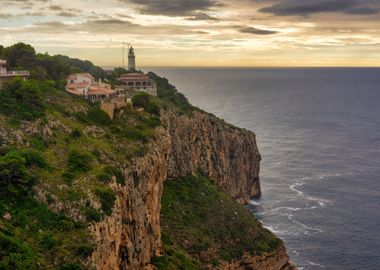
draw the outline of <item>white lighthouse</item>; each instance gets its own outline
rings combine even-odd
[[[132,71],[136,70],[135,57],[134,47],[133,49],[132,45],[129,49],[128,54],[128,70]]]

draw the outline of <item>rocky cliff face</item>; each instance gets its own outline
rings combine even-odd
[[[245,254],[240,261],[236,261],[229,264],[223,265],[218,268],[218,270],[253,270],[257,269],[258,270],[297,270],[297,268],[289,262],[289,258],[286,253],[286,249],[282,246],[274,252],[269,254],[254,256],[248,255],[250,254]]]
[[[152,256],[161,254],[160,215],[160,204],[164,180],[185,175],[194,171],[199,170],[206,174],[225,191],[242,203],[247,202],[251,196],[260,196],[259,165],[261,158],[256,145],[255,135],[251,132],[233,127],[210,115],[200,112],[194,112],[191,117],[184,115],[180,116],[173,112],[165,112],[162,117],[165,128],[159,128],[155,139],[150,145],[148,154],[126,165],[125,173],[127,177],[127,183],[124,187],[113,183],[112,187],[118,196],[112,215],[101,222],[94,225],[90,228],[96,236],[97,248],[92,256],[94,266],[98,269],[142,269],[147,268]],[[287,269],[288,258],[284,249],[266,257],[247,257],[241,261],[232,264],[222,269]]]
[[[168,129],[171,140],[171,153],[168,168],[168,177],[177,177],[185,175],[189,172],[199,169],[210,177],[219,186],[226,192],[242,203],[247,203],[251,197],[255,197],[260,195],[259,169],[261,157],[256,144],[255,134],[246,130],[238,129],[223,122],[219,119],[206,113],[195,112],[192,118],[184,115],[178,116],[169,113],[164,116],[164,120],[168,125]]]

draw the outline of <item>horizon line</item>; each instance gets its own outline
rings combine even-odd
[[[332,68],[372,68],[376,69],[380,68],[380,66],[178,66],[166,65],[168,66],[162,65],[145,65],[140,67],[141,68],[219,68],[223,69],[230,68],[238,68],[243,69],[248,68],[246,69],[253,68],[259,68],[263,69],[268,68],[268,69],[273,68],[286,68],[290,69],[292,68],[297,69],[302,68],[306,69],[307,68],[313,69],[314,68],[327,68],[325,69]],[[122,67],[117,65],[113,66],[110,66],[105,65],[99,67],[106,68],[117,68]]]

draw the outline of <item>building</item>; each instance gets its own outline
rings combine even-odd
[[[6,66],[7,62],[6,60],[0,60],[0,89],[4,83],[5,82],[17,77],[21,78],[24,80],[26,80],[30,75],[31,74],[27,71],[7,71],[7,70]]]
[[[100,81],[96,82],[94,78],[91,74],[87,73],[76,73],[78,74],[73,74],[69,76],[67,81],[66,90],[70,93],[82,96],[91,101],[99,101],[103,100],[110,99],[117,97],[117,91],[113,90],[109,84]]]
[[[126,85],[129,89],[137,91],[144,92],[148,93],[148,94],[156,96],[157,94],[157,87],[156,83],[145,74],[141,73],[129,73],[127,74],[123,74],[119,79],[119,80],[122,85]]]
[[[137,70],[136,69],[135,56],[134,48],[132,46],[129,48],[128,55],[128,70],[133,71]]]
[[[117,112],[122,113],[125,106],[126,108],[127,101],[124,89],[112,89],[110,84],[105,83],[100,81],[96,82],[94,77],[88,73],[76,73],[78,74],[73,74],[68,77],[66,88],[67,92],[84,97],[92,102],[100,101],[100,108],[108,114],[112,120]]]

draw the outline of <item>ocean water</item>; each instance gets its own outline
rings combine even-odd
[[[261,165],[262,198],[251,202],[250,209],[265,225],[284,240],[292,261],[301,269],[330,269],[345,270],[354,269],[373,270],[380,269],[380,69],[340,69],[336,68],[316,69],[246,69],[149,68],[159,74],[168,78],[195,105],[218,116],[235,125],[254,131],[257,136],[258,146],[263,158]]]

